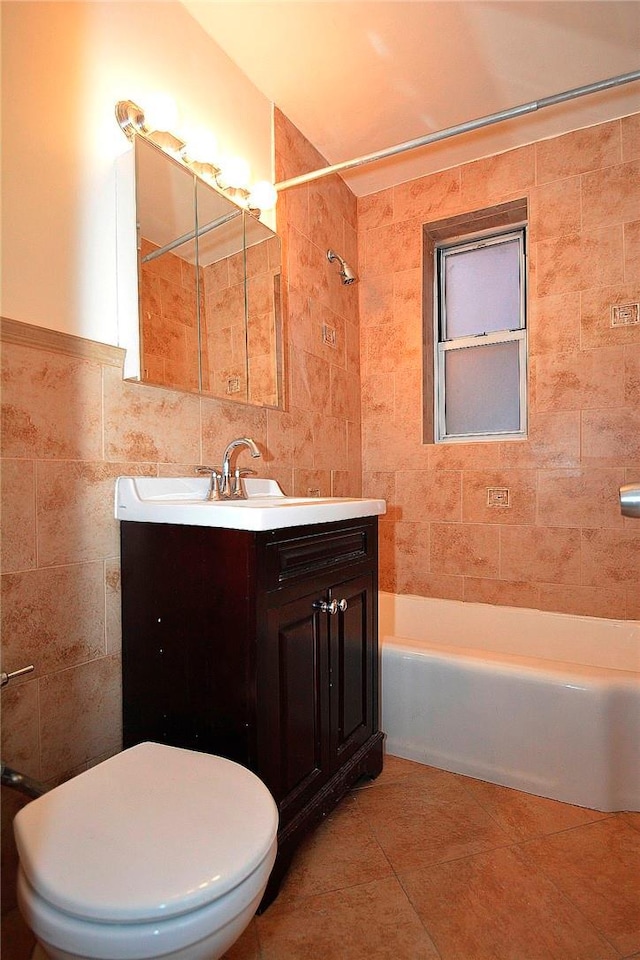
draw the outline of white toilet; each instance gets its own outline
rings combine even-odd
[[[246,768],[223,758],[153,743],[142,743],[119,754],[58,787],[24,807],[15,817],[14,826],[19,855],[18,898],[22,914],[46,953],[55,960],[90,958],[97,960],[214,960],[222,955],[244,931],[258,907],[275,860],[278,817],[275,802],[262,782]]]

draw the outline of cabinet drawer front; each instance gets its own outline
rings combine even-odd
[[[267,581],[265,585],[268,590],[313,574],[350,564],[375,559],[376,554],[377,528],[376,518],[369,518],[352,526],[341,524],[338,529],[326,530],[307,535],[275,539],[266,545],[266,558]]]

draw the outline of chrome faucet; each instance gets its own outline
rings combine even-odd
[[[243,470],[236,468],[232,481],[231,470],[231,457],[236,449],[243,446],[247,446],[253,458],[259,458],[261,454],[253,440],[245,436],[231,441],[227,446],[223,454],[222,473],[220,480],[220,499],[246,499],[247,495],[242,480],[243,476],[255,474],[255,471],[247,469]]]
[[[257,458],[261,455],[254,441],[249,438],[239,438],[230,442],[224,451],[222,467],[198,466],[195,472],[210,475],[210,481],[208,491],[205,499],[214,500],[248,499],[243,482],[243,477],[254,474],[255,470],[236,468],[232,475],[231,466],[231,459],[235,450],[242,446],[248,447],[253,458]]]

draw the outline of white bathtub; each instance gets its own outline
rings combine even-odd
[[[391,754],[543,796],[604,811],[640,810],[640,621],[614,621],[520,609],[380,593],[380,630],[382,657],[382,728],[387,735],[386,749]]]

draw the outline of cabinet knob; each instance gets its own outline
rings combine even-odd
[[[338,613],[338,611],[345,612],[348,606],[347,600],[343,598],[339,601],[335,599],[328,601],[323,600],[314,602],[313,607],[323,613],[327,613],[330,615],[334,615]]]
[[[338,608],[338,601],[334,599],[330,601],[321,600],[313,602],[313,608],[318,610],[323,613],[327,613],[331,615],[336,615]]]

